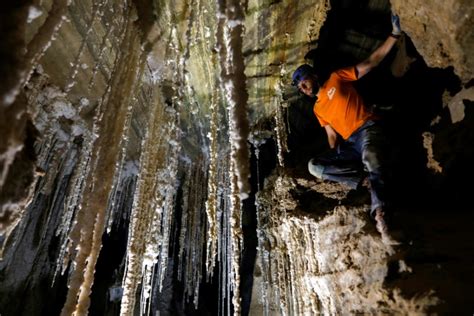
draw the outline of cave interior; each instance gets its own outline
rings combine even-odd
[[[427,62],[408,29],[383,62],[355,85],[357,89],[383,122],[390,151],[390,226],[398,243],[393,252],[382,250],[383,275],[377,281],[385,298],[364,301],[358,291],[373,284],[367,279],[350,285],[333,280],[334,271],[324,272],[320,261],[314,279],[329,283],[327,297],[322,287],[306,288],[291,277],[275,277],[280,262],[289,275],[294,258],[273,234],[284,229],[278,224],[307,219],[316,227],[339,213],[336,209],[367,209],[371,199],[366,187],[351,190],[335,186],[332,197],[320,189],[332,183],[318,183],[307,171],[307,160],[328,148],[326,137],[312,111],[314,100],[300,94],[288,79],[299,63],[310,63],[322,74],[357,63],[367,57],[390,33],[390,11],[401,7],[398,1],[364,0],[301,1],[284,26],[268,26],[270,20],[287,19],[284,8],[290,8],[293,1],[216,1],[241,7],[246,19],[241,53],[248,85],[235,93],[248,96],[249,130],[256,141],[245,140],[249,149],[249,197],[240,197],[240,249],[233,249],[232,220],[225,213],[235,194],[234,181],[221,170],[238,170],[229,154],[231,123],[226,107],[209,108],[216,98],[226,98],[220,81],[214,78],[219,57],[215,47],[207,51],[198,44],[199,32],[217,34],[223,29],[206,15],[217,4],[206,1],[179,2],[175,13],[172,1],[132,0],[122,7],[112,2],[24,1],[18,4],[2,4],[0,69],[6,76],[2,96],[20,82],[14,104],[3,105],[0,124],[5,136],[2,142],[1,216],[0,315],[69,315],[68,305],[79,315],[223,315],[234,314],[253,315],[307,312],[310,307],[329,314],[386,313],[472,314],[474,307],[474,267],[473,212],[470,181],[474,176],[474,146],[473,73],[460,76],[453,63],[438,68]],[[89,303],[82,303],[83,285],[79,288],[76,302],[71,290],[84,241],[74,244],[74,227],[79,221],[82,237],[87,226],[100,221],[78,217],[82,211],[102,208],[107,211],[102,233],[94,239],[100,246],[92,268]],[[272,28],[283,28],[300,16],[297,11],[325,3],[330,5],[317,37],[290,45],[281,37],[267,46]],[[54,37],[55,41],[32,58],[32,70],[26,79],[24,46],[33,51],[35,38],[30,28],[39,29],[39,25],[25,22],[35,7],[45,12],[39,19],[47,20],[62,9],[69,22]],[[156,236],[134,245],[157,244],[155,252],[131,252],[140,230],[134,231],[137,210],[147,208],[160,210],[159,226],[150,220],[148,234]],[[210,201],[213,161],[216,165],[217,224],[218,243],[214,268],[208,269],[210,242],[207,200]],[[270,203],[262,192],[275,184],[275,175],[293,182],[286,189],[286,195]],[[353,236],[378,238],[367,212],[359,213],[365,225]],[[280,103],[273,110],[269,90],[269,79],[282,82]],[[86,29],[87,21],[96,19],[116,27],[97,35],[106,45],[93,37],[96,26]],[[281,139],[277,139],[275,115],[281,115],[287,148],[279,162]],[[288,58],[287,73],[277,74],[285,60],[272,65],[270,56],[284,56],[299,53]],[[48,114],[57,102],[74,106],[70,113]],[[451,104],[457,97],[464,116],[455,121]],[[303,308],[292,296],[310,292],[316,295],[296,299],[316,302]],[[10,164],[6,161],[10,147],[17,140],[21,146]],[[67,209],[75,198],[79,201],[72,209],[69,228],[63,228]],[[138,277],[128,276],[137,257],[144,263],[137,265]],[[470,1],[454,1],[460,8],[472,13]],[[359,300],[368,306],[366,310],[343,302]],[[245,35],[257,33],[262,42],[247,41]],[[230,254],[240,253],[236,274],[234,264]],[[410,17],[400,10],[402,29]],[[332,238],[331,232],[321,229],[319,238]],[[272,209],[284,209],[278,223]],[[212,161],[214,139],[219,159]],[[73,63],[64,56],[75,56],[82,61]],[[212,133],[214,113],[219,127]],[[396,309],[386,301],[403,302]],[[69,30],[73,24],[79,30],[80,36]],[[238,306],[230,299],[239,292]],[[346,261],[348,272],[357,264]],[[83,261],[86,268],[93,260],[88,257]],[[203,35],[209,46],[216,44]],[[120,32],[121,24],[131,27]],[[219,12],[212,19],[223,19]],[[182,35],[188,42],[175,39]]]

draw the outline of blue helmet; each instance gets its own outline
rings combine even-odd
[[[292,85],[297,86],[301,80],[303,80],[312,75],[315,75],[315,71],[313,67],[307,64],[303,64],[296,69],[293,74],[292,79],[293,80]]]

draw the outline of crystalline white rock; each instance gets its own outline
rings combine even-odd
[[[74,80],[73,82],[69,83],[66,87],[66,91],[68,91],[77,84],[76,83]]]
[[[7,105],[8,105],[12,104],[15,100],[18,93],[18,91],[14,91],[13,93],[10,93],[4,96],[3,103]]]
[[[75,124],[72,126],[72,130],[71,134],[74,136],[79,136],[85,134],[86,131],[83,126],[82,126]]]
[[[32,5],[29,8],[27,20],[27,23],[31,23],[34,20],[39,17],[43,14],[42,10],[36,6]]]
[[[234,28],[240,25],[243,25],[243,21],[239,19],[240,20],[227,20],[227,26],[230,28]]]
[[[80,104],[81,108],[89,105],[90,103],[90,101],[86,98],[81,98],[80,100]]]
[[[242,200],[244,200],[248,198],[249,197],[248,193],[242,192],[240,193],[239,194],[239,198]],[[239,188],[243,187],[243,186],[239,181]]]
[[[4,95],[3,102],[7,106],[12,104],[15,100],[20,91],[21,82],[18,82],[11,90]],[[19,75],[20,77],[24,77],[25,76],[25,72],[23,70]]]
[[[67,133],[60,129],[58,129],[56,133],[56,137],[60,140],[64,142],[66,142],[70,140],[70,136]]]
[[[55,87],[50,86],[45,89],[45,97],[49,99],[52,99],[61,97],[65,97],[66,95],[62,91]]]
[[[73,106],[69,103],[62,101],[55,101],[53,104],[53,110],[54,108],[53,116],[57,118],[62,117],[60,116],[67,118],[67,119],[71,119],[77,114],[76,111]]]
[[[180,155],[180,159],[183,163],[187,164],[191,164],[192,162],[191,158],[190,158],[187,156],[183,156],[185,155],[181,156]]]
[[[44,70],[41,64],[37,64],[36,67],[36,72],[39,74],[44,74]]]
[[[205,32],[204,37],[207,39],[211,37],[211,31],[209,27],[205,27]]]
[[[124,164],[123,173],[123,177],[129,177],[134,175],[138,175],[139,170],[138,167],[138,161],[132,160],[134,161],[128,161]]]

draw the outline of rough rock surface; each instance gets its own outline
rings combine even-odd
[[[258,273],[255,277],[258,283],[255,288],[255,300],[251,314],[260,315],[270,307],[272,313],[285,314],[315,314],[320,313],[330,315],[371,314],[375,313],[422,315],[426,314],[429,308],[437,303],[438,299],[429,292],[410,298],[405,297],[400,288],[384,286],[390,265],[394,260],[399,267],[398,273],[409,275],[411,268],[406,265],[402,258],[395,259],[394,254],[398,244],[394,240],[385,243],[368,220],[367,212],[368,204],[358,207],[336,206],[325,214],[318,214],[322,208],[316,209],[312,207],[294,209],[301,197],[295,191],[297,185],[283,175],[268,178],[265,190],[260,193],[259,202],[264,212],[269,218],[263,220],[266,222],[257,265]],[[327,194],[336,185],[314,181],[306,181],[297,190],[306,190],[305,195],[311,192]],[[342,197],[333,196],[332,199],[343,200]]]
[[[453,0],[438,2],[434,2],[427,5],[425,1],[410,1],[410,2],[395,0],[391,0],[394,10],[400,17],[403,29],[410,37],[413,41],[417,49],[422,55],[430,67],[436,67],[445,68],[450,66],[454,67],[456,73],[466,82],[472,78],[474,74],[474,55],[471,53],[474,49],[474,31],[472,26],[474,23],[474,7],[470,0]]]
[[[262,233],[259,242],[259,249],[255,267],[253,297],[250,315],[273,314],[312,314],[321,313],[331,315],[374,314],[404,314],[417,315],[454,313],[463,313],[468,310],[468,297],[462,293],[470,291],[471,285],[463,276],[472,276],[472,270],[469,266],[474,257],[463,250],[460,240],[471,237],[457,231],[466,229],[469,224],[459,225],[459,213],[450,219],[444,218],[443,214],[432,213],[421,229],[416,223],[420,223],[428,210],[412,211],[409,215],[398,209],[391,222],[391,241],[383,240],[368,215],[369,204],[367,188],[361,188],[355,191],[330,182],[295,176],[292,172],[277,170],[267,180],[265,189],[259,193],[258,200]],[[450,292],[446,288],[447,284],[455,285]],[[472,221],[472,214],[464,218],[467,222]],[[439,235],[442,230],[450,234]],[[327,196],[321,200],[320,194]]]

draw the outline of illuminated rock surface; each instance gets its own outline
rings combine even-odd
[[[0,90],[0,315],[151,315],[233,314],[272,315],[427,314],[470,314],[474,309],[474,246],[471,228],[473,221],[470,179],[474,178],[473,87],[473,6],[470,1],[458,0],[436,3],[391,1],[406,34],[380,67],[361,81],[357,87],[385,120],[393,153],[391,191],[394,204],[392,227],[398,244],[383,243],[366,213],[369,201],[367,189],[350,190],[338,184],[316,182],[305,170],[309,157],[326,148],[325,138],[312,113],[312,101],[302,98],[290,84],[292,71],[302,62],[311,62],[323,71],[354,63],[366,57],[390,33],[390,1],[327,1],[201,0],[179,1],[47,0],[0,4],[0,68],[3,80]]]

